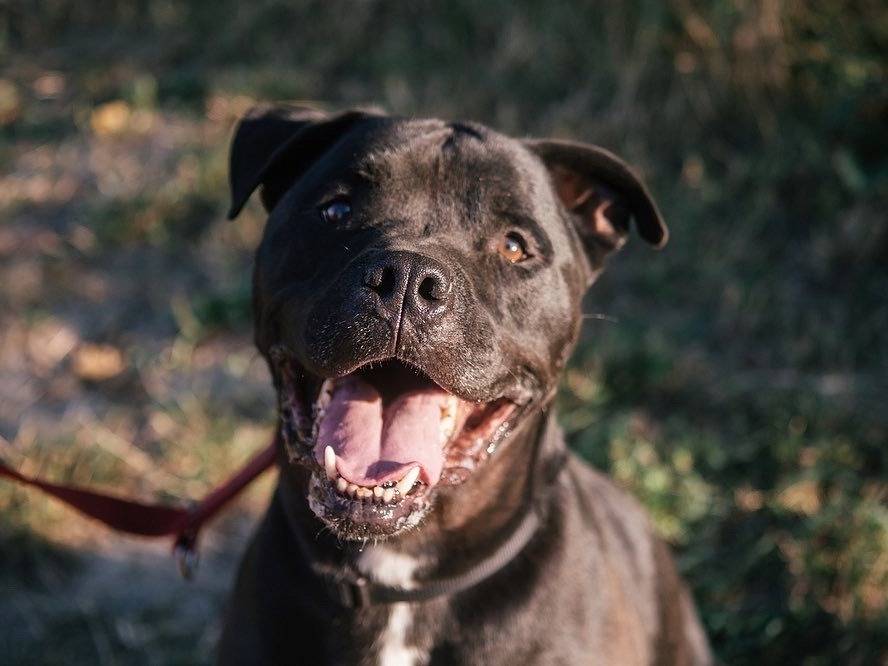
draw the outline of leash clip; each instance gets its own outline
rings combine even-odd
[[[177,539],[173,551],[178,570],[183,579],[187,581],[192,580],[197,570],[199,563],[199,554],[196,548],[196,533],[183,533]]]
[[[363,608],[371,605],[370,593],[368,587],[368,581],[365,577],[361,576],[352,581],[341,580],[336,583],[336,588],[341,604],[347,608]]]

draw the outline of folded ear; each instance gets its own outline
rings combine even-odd
[[[314,108],[292,105],[263,105],[252,108],[238,123],[231,146],[229,175],[231,199],[228,219],[235,218],[256,188],[262,186],[261,197],[264,206],[269,213],[285,193],[311,165],[318,158],[361,119],[380,114],[362,110],[353,110],[331,115]]]
[[[624,244],[628,235],[630,219],[634,219],[639,236],[656,248],[662,248],[668,240],[668,230],[649,192],[643,183],[621,159],[603,148],[583,143],[555,140],[525,140],[524,145],[541,158],[549,171],[553,189],[565,208],[573,214],[577,230],[587,249],[593,267],[600,265],[604,257]]]

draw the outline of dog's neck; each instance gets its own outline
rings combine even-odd
[[[545,482],[546,470],[551,460],[564,456],[564,445],[560,430],[550,410],[538,410],[524,419],[521,427],[483,464],[461,485],[441,490],[434,507],[416,529],[381,542],[356,543],[340,541],[325,528],[308,507],[306,499],[307,473],[302,467],[283,465],[277,493],[290,527],[299,542],[306,546],[307,554],[325,569],[336,569],[363,574],[378,584],[406,588],[421,586],[424,580],[435,580],[460,574],[480,560],[512,530],[516,528],[531,509]]]

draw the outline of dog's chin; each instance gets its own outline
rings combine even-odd
[[[422,369],[395,359],[370,362],[341,377],[325,379],[309,375],[285,346],[275,346],[268,352],[277,382],[282,437],[291,462],[306,466],[310,472],[306,498],[311,509],[339,539],[351,540],[383,540],[419,526],[434,504],[437,494],[465,482],[513,431],[527,407],[505,396],[483,403],[456,394],[432,380]]]

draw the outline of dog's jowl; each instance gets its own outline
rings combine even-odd
[[[592,145],[560,141],[511,139],[479,124],[395,118],[361,110],[332,115],[294,107],[255,109],[237,128],[231,154],[232,218],[257,188],[269,216],[255,263],[253,296],[256,344],[270,366],[279,398],[282,473],[272,503],[243,561],[225,621],[218,657],[224,664],[704,664],[712,661],[692,603],[666,547],[653,533],[635,501],[567,451],[552,409],[554,391],[579,331],[581,299],[611,254],[633,233],[656,248],[666,244],[667,230],[646,187],[618,157]]]

